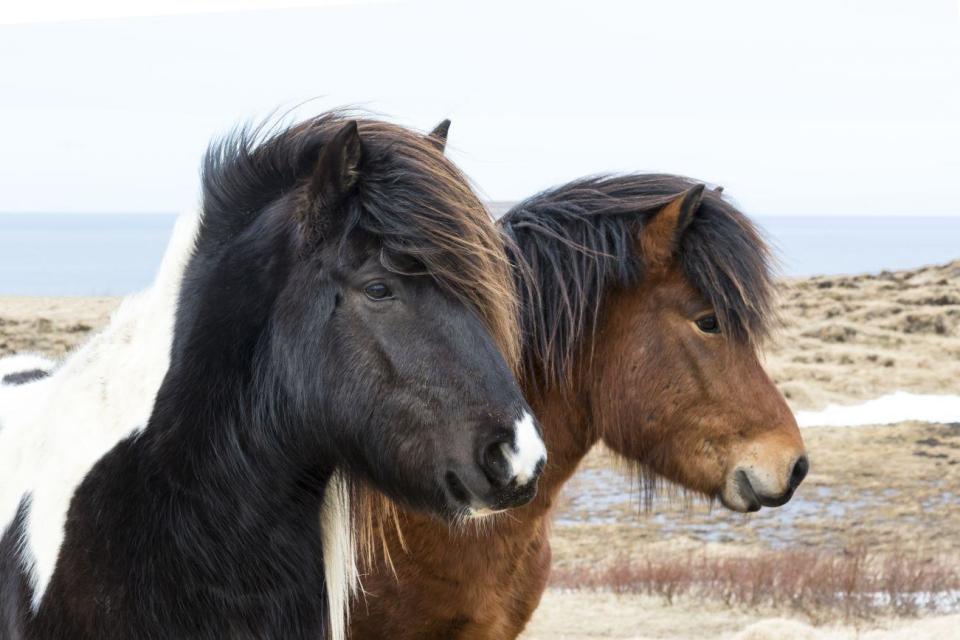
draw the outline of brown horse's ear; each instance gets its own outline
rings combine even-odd
[[[640,233],[640,243],[645,263],[656,268],[668,266],[679,245],[679,241],[695,214],[700,205],[704,189],[704,184],[698,184],[684,192],[666,205],[645,222]]]
[[[428,134],[427,138],[442,154],[445,150],[448,133],[451,123],[450,119],[444,119]]]
[[[322,148],[315,166],[309,187],[310,211],[317,211],[337,206],[353,189],[359,180],[362,155],[362,146],[356,121],[349,121]]]

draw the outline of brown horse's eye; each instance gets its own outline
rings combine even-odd
[[[720,334],[720,326],[716,316],[714,315],[707,315],[696,320],[696,325],[702,332],[710,334]]]
[[[393,298],[393,293],[387,285],[381,282],[373,282],[365,286],[364,292],[369,299],[376,301],[380,301]]]

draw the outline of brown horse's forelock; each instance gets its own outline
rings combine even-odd
[[[270,203],[303,187],[316,163],[320,149],[349,120],[357,120],[364,153],[361,167],[374,169],[363,173],[357,188],[357,217],[350,222],[378,238],[389,254],[406,256],[417,261],[443,288],[478,312],[510,366],[517,368],[520,348],[516,293],[511,269],[500,237],[489,216],[462,173],[425,136],[396,125],[343,112],[331,112],[284,129],[264,125],[242,128],[210,147],[205,158],[203,176],[204,227],[216,226],[208,236],[226,238],[243,228]]]
[[[514,206],[500,220],[513,254],[521,300],[522,356],[526,374],[540,377],[544,386],[569,383],[575,361],[592,342],[603,298],[610,289],[638,286],[646,269],[636,241],[644,223],[672,200],[698,183],[687,178],[662,174],[642,175],[592,176],[538,194]],[[716,190],[705,192],[699,210],[681,238],[677,258],[686,279],[714,307],[720,323],[734,340],[759,347],[773,321],[772,262],[770,251],[756,227]]]

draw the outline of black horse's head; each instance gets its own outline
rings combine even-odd
[[[511,373],[517,354],[516,302],[510,268],[492,222],[462,176],[430,139],[390,124],[333,113],[265,137],[241,133],[212,148],[205,165],[203,222],[181,296],[171,367],[211,377],[210,366],[239,377],[253,430],[242,437],[289,463],[322,469],[340,468],[402,502],[448,516],[483,513],[522,504],[532,498],[546,453],[538,429]]]

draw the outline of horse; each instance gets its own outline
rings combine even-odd
[[[598,318],[605,313],[609,297],[620,298],[622,305],[632,303],[627,294],[638,287],[639,272],[628,270],[641,268],[639,238],[652,238],[655,227],[642,224],[653,220],[668,221],[665,208],[683,188],[696,187],[695,183],[670,176],[628,176],[582,180],[535,197],[512,209],[505,221],[514,220],[517,227],[528,227],[527,233],[519,232],[519,239],[538,240],[538,244],[519,244],[520,263],[548,265],[565,256],[569,269],[550,278],[549,266],[539,280],[553,284],[546,296],[527,286],[537,278],[519,278],[527,299],[523,316],[530,338],[523,347],[528,371],[539,372],[527,376],[524,388],[541,393],[540,406],[569,397],[564,406],[575,408],[585,406],[586,399],[577,399],[573,377],[563,373],[578,371],[584,343],[604,345],[604,339],[598,339]],[[695,275],[688,280],[714,295],[709,300],[721,312],[738,314],[722,322],[737,332],[721,338],[737,343],[727,348],[757,346],[770,320],[770,279],[766,247],[750,223],[720,196],[720,188],[708,193],[703,207],[697,207],[698,223],[689,232],[689,220],[678,226],[683,235],[675,239],[673,263],[683,254],[687,270]],[[523,526],[525,536],[505,563],[512,566],[516,553],[527,559],[519,564],[532,578],[512,589],[514,596],[485,604],[486,616],[448,618],[449,624],[437,630],[437,616],[409,632],[408,637],[428,637],[468,629],[475,634],[469,637],[513,637],[524,624],[539,599],[549,566],[549,545],[544,528],[552,499],[572,470],[545,475],[542,483],[550,486],[533,505],[520,511],[537,532],[529,545],[531,526]],[[557,425],[556,439],[549,440],[553,468],[573,469],[584,452],[600,437],[616,436],[608,424],[601,432],[593,421],[594,408],[564,417],[563,409],[555,408],[545,426]],[[472,591],[478,602],[505,589],[492,583],[505,571],[502,566],[489,571],[484,567],[471,573],[482,578]],[[671,291],[679,283],[654,281],[631,293],[637,303]],[[637,468],[647,489],[654,489],[659,478],[652,463],[637,459]],[[368,598],[365,624],[362,602],[356,609],[355,636],[363,637],[364,627],[370,628],[370,602]],[[718,252],[728,243],[745,261],[741,266],[729,265]],[[796,461],[789,484],[799,484],[807,467],[806,459],[801,455]],[[655,309],[646,309],[644,329],[655,329],[664,323]],[[446,567],[428,577],[435,568],[428,566],[416,579],[443,583]],[[430,136],[442,151],[449,122],[444,121]],[[436,588],[442,598],[459,597],[465,583],[451,582],[450,592]],[[624,366],[647,345],[627,342]],[[717,331],[718,322],[706,315],[699,321],[698,330]],[[397,566],[411,571],[417,568],[404,557],[405,552],[395,554]],[[674,424],[683,424],[685,407],[666,417]],[[456,539],[472,552],[479,543],[470,536]],[[397,582],[416,597],[419,586],[414,581]],[[682,285],[681,294],[703,300],[703,295]],[[461,599],[452,603],[450,609],[470,612]],[[641,358],[642,373],[654,368],[649,357]],[[610,407],[627,412],[630,405],[621,399]],[[658,438],[668,445],[671,434],[661,428]],[[698,363],[689,360],[671,363],[682,369]],[[496,562],[499,548],[494,544],[487,559]],[[590,232],[595,221],[606,229],[598,234]],[[670,269],[674,278],[683,276],[676,263]],[[603,399],[594,387],[590,389],[594,402]],[[637,417],[629,415],[624,424],[635,426]],[[492,625],[477,625],[482,618],[495,621]],[[645,334],[645,340],[656,346],[653,335]],[[709,279],[696,278],[697,273],[710,273]],[[378,576],[365,580],[368,590]],[[609,351],[619,350],[611,337]],[[568,451],[559,464],[556,454]],[[661,359],[665,354],[661,348],[654,349]],[[728,506],[739,511],[734,499]],[[403,531],[410,537],[408,521]],[[577,375],[577,387],[585,382]],[[555,384],[566,378],[567,384]]]
[[[672,175],[622,175],[585,178],[542,193],[512,207],[499,222],[510,241],[522,303],[523,359],[522,388],[540,418],[550,460],[533,503],[477,527],[451,529],[427,517],[401,509],[398,514],[374,513],[374,545],[362,578],[363,594],[351,611],[351,639],[505,639],[520,635],[546,588],[551,559],[549,532],[551,510],[560,490],[589,450],[600,441],[629,463],[648,499],[666,482],[718,501],[731,511],[746,512],[786,504],[810,467],[794,416],[758,361],[757,351],[773,321],[771,255],[755,227],[730,201],[696,181]]]
[[[0,424],[0,626],[6,638],[216,637],[313,638],[336,632],[341,613],[317,604],[329,588],[325,565],[345,561],[327,535],[344,529],[334,509],[317,518],[333,475],[372,485],[406,507],[456,522],[520,506],[532,500],[546,456],[539,428],[510,371],[517,353],[516,293],[501,239],[463,177],[429,140],[396,125],[332,112],[280,130],[242,129],[211,146],[204,160],[202,213],[176,294],[167,368],[145,421],[115,423],[102,430],[77,411],[69,434],[27,418]],[[74,358],[45,378],[16,387],[43,403],[69,374]],[[136,350],[127,350],[127,369],[136,374]]]

